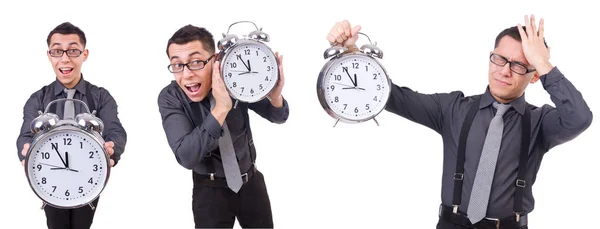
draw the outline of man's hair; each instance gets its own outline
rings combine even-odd
[[[497,48],[499,44],[501,39],[505,36],[508,36],[516,40],[517,41],[522,42],[522,40],[517,26],[513,26],[513,27],[508,28],[499,33],[496,38],[494,48]],[[523,25],[522,28],[525,32],[527,34],[525,25],[524,27]],[[544,38],[544,44],[546,47],[547,48],[548,47]]]
[[[49,34],[47,38],[47,45],[50,46],[51,38],[55,33],[66,35],[75,34],[79,36],[80,43],[84,48],[86,45],[86,38],[85,34],[79,27],[75,26],[69,22],[64,22],[53,29]]]
[[[170,57],[168,49],[171,44],[176,44],[181,45],[186,44],[193,41],[200,41],[206,51],[208,51],[211,55],[215,53],[215,43],[212,34],[204,28],[198,27],[189,24],[176,31],[168,41],[166,52],[168,57],[169,55]]]

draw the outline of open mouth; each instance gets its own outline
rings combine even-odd
[[[185,85],[186,89],[192,94],[196,94],[199,90],[201,85],[200,83],[195,83],[193,84],[189,84]]]
[[[61,73],[66,75],[72,72],[73,68],[59,68],[59,70]]]

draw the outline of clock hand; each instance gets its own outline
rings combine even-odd
[[[50,168],[50,170],[67,170],[75,172],[79,172],[80,171],[68,168]]]
[[[66,168],[67,166],[67,165],[65,161],[62,157],[58,150],[58,147],[55,148],[53,147],[54,148],[56,153],[57,153],[61,161]]]
[[[69,168],[69,159],[68,154],[69,156],[68,152],[65,152],[65,157],[66,155],[65,159],[66,163],[65,167],[68,168]]]
[[[348,71],[347,68],[343,68],[343,71],[345,71],[350,79],[354,86],[357,86],[355,81],[353,80]]]
[[[241,73],[238,73],[238,75],[242,75],[252,73],[259,73],[257,72],[249,72],[251,71],[245,72],[245,71]]]
[[[247,59],[247,62],[248,66],[247,64],[248,67],[248,71],[251,71],[251,67],[249,59]]]
[[[43,163],[38,163],[40,164],[52,167],[56,167],[54,168],[52,169],[66,169],[64,168],[59,166]]]
[[[349,85],[335,82],[333,82],[333,83],[344,86],[354,88],[354,87]]]
[[[246,61],[245,63],[241,57],[241,54],[237,56],[244,65],[249,72],[250,70],[249,64],[248,66],[246,63]]]
[[[366,90],[364,88],[356,87],[346,87],[341,89],[353,89],[362,90]]]
[[[357,80],[357,76],[355,72],[354,77],[354,83],[355,87],[356,87],[358,83]]]

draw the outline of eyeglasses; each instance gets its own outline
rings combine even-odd
[[[490,61],[496,65],[503,67],[508,63],[511,71],[521,75],[524,75],[528,73],[536,71],[535,69],[529,69],[528,67],[521,63],[517,62],[513,62],[509,61],[506,57],[493,53],[490,56]]]
[[[171,64],[167,66],[169,71],[172,73],[178,73],[183,71],[186,66],[189,70],[193,71],[194,70],[199,70],[203,69],[206,65],[212,58],[215,55],[211,55],[208,59],[203,61],[201,60],[194,60],[188,63],[183,63]]]
[[[66,52],[67,56],[72,57],[79,57],[83,52],[83,51],[76,49],[61,50],[59,49],[52,49],[47,52],[53,57],[62,57],[65,52]]]

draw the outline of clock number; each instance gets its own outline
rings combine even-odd
[[[93,184],[93,178],[90,178],[88,181],[89,184]]]
[[[262,84],[259,84],[259,90],[263,90],[263,88]]]
[[[267,60],[266,62],[267,58],[268,57],[263,57],[263,62],[265,62],[266,64]],[[257,50],[257,54],[258,56],[258,52]]]
[[[338,96],[335,96],[334,100],[336,103],[340,101],[339,100]]]
[[[265,79],[265,81],[268,81],[268,76],[266,76]]]
[[[98,171],[98,166],[99,165],[95,164],[92,166],[94,167],[93,171],[96,172],[94,171]]]
[[[375,73],[372,75],[374,76],[373,80],[376,80],[377,78],[377,74]]]
[[[70,196],[69,190],[66,190],[65,192],[65,196]]]
[[[245,54],[246,55],[250,55],[251,52],[250,49],[246,49],[244,50]]]
[[[232,77],[232,73],[228,73],[227,75],[228,77]]]
[[[368,71],[368,66],[365,66],[367,73]]]
[[[251,87],[250,93],[253,94],[254,92],[254,91]]]
[[[267,66],[267,71],[270,71],[271,70],[271,66]]]
[[[230,65],[231,68],[236,68],[237,66],[238,65],[234,62],[230,63]]]
[[[53,190],[52,192],[54,193],[57,187],[58,186],[52,186]]]
[[[257,50],[256,52],[256,56],[260,55],[259,54]]]
[[[346,110],[347,106],[347,104],[343,104],[344,106],[344,110]]]
[[[233,82],[233,87],[236,87],[237,86],[236,82]]]
[[[71,145],[71,138],[63,138],[63,142],[64,144],[62,145]]]
[[[369,104],[365,104],[367,105],[365,106],[366,110],[369,110],[370,108]]]
[[[377,88],[378,91],[381,90],[381,85],[379,84],[378,83]]]
[[[354,112],[357,113],[359,112],[358,107],[355,107]]]
[[[335,75],[334,77],[336,81],[341,81],[341,75]]]
[[[80,186],[79,189],[78,193],[79,191],[79,193],[83,193],[83,191],[84,191],[82,186]]]
[[[42,177],[41,183],[44,184],[48,183],[47,182],[46,177]]]
[[[94,152],[92,151],[90,151],[89,154],[89,158],[91,159],[95,158],[93,156]]]
[[[358,69],[359,67],[359,63],[352,63],[353,69]]]
[[[84,148],[83,147],[83,142],[80,142],[80,149]]]
[[[333,92],[335,88],[335,87],[336,86],[332,85],[330,87]]]
[[[48,152],[43,152],[41,153],[42,159],[49,159],[50,157],[50,153]]]
[[[377,101],[377,96],[375,96],[373,100],[373,101]]]
[[[241,91],[243,94],[244,88],[244,87],[241,87]],[[235,86],[234,85],[234,87],[235,87]]]
[[[42,166],[43,165],[39,164],[35,167],[37,167],[38,171],[41,171],[42,167]]]

